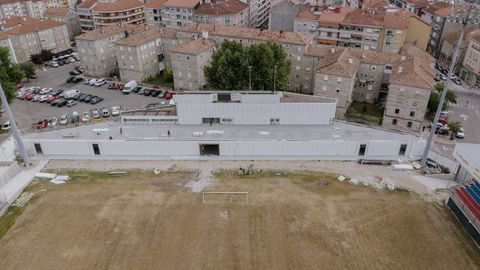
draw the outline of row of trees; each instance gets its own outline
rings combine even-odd
[[[11,62],[9,48],[0,47],[0,82],[3,88],[9,103],[15,98],[16,86],[19,83],[25,78],[25,71],[23,70],[21,65],[17,64]]]
[[[220,49],[214,52],[211,63],[204,68],[204,73],[207,83],[206,87],[209,89],[228,90],[244,90],[249,89],[250,75],[251,73],[251,84],[252,90],[273,90],[274,86],[274,76],[277,90],[288,90],[288,77],[291,66],[291,60],[287,59],[287,55],[281,45],[270,42],[259,44],[255,44],[247,47],[238,42],[225,40],[221,45]],[[275,65],[276,67],[276,76],[275,73]]]

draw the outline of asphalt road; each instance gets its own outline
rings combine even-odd
[[[73,65],[68,65],[57,68],[51,68],[44,71],[37,72],[38,78],[26,84],[26,86],[50,87],[56,89],[61,88],[65,90],[74,89],[78,90],[83,93],[98,95],[104,97],[103,101],[94,105],[79,102],[71,108],[67,107],[58,108],[50,106],[50,104],[21,100],[17,99],[10,105],[17,123],[22,132],[30,132],[34,131],[33,124],[45,118],[56,116],[59,120],[62,113],[67,113],[71,115],[74,110],[81,114],[94,108],[107,108],[111,110],[111,106],[121,106],[127,110],[141,108],[148,104],[163,101],[159,98],[141,96],[133,93],[128,95],[123,95],[121,91],[111,90],[107,89],[107,85],[96,87],[86,85],[82,82],[76,84],[66,83],[69,71],[73,70]],[[1,123],[6,122],[6,116],[2,116]],[[57,128],[67,127],[61,126]]]

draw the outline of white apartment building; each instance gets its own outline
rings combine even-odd
[[[70,38],[72,38],[81,33],[81,27],[79,17],[77,13],[67,7],[63,7],[59,8],[49,8],[45,10],[44,14],[44,18],[61,22],[64,22],[67,26],[67,28]]]
[[[31,0],[8,0],[0,2],[0,20],[12,16],[29,16],[35,18],[42,18],[44,13],[47,8],[52,8],[61,7],[63,4],[58,0],[37,0],[39,1]]]

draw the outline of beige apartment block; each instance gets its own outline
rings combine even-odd
[[[433,79],[435,72],[433,67],[434,59],[426,54],[426,52],[422,51],[415,52],[416,49],[412,47],[408,55],[403,55],[399,61],[395,63],[392,72],[388,94],[386,101],[383,122],[383,126],[387,128],[413,132],[419,132],[423,130],[423,122],[431,92],[434,87],[434,83]]]
[[[141,32],[145,30],[145,26],[143,25],[125,24],[127,25],[112,25],[104,27],[101,27],[85,33],[76,37],[77,46],[77,50],[80,56],[85,75],[90,76],[102,77],[109,76],[110,74],[118,69],[115,54],[115,44],[114,42],[125,38],[131,35]]]
[[[471,36],[465,56],[463,63],[463,67],[461,75],[464,79],[468,85],[473,86],[480,87],[480,33],[476,32],[475,34]]]
[[[248,27],[248,16],[249,6],[245,3],[239,0],[208,0],[201,3],[195,11],[194,16],[194,21],[197,23],[215,24],[218,25]]]
[[[154,26],[148,26],[147,30],[120,40],[116,42],[115,54],[117,61],[121,80],[126,81],[135,80],[141,82],[155,76],[166,69],[171,69],[171,65],[170,50],[177,45],[170,42],[176,38],[176,30],[169,28],[161,28]],[[167,55],[169,56],[167,61]]]
[[[162,13],[162,25],[170,27],[176,27],[176,28],[185,26],[194,22],[193,15],[194,17],[194,11],[200,4],[200,0],[167,0],[163,6]]]
[[[168,1],[166,0],[151,0],[145,4],[145,14],[146,22],[148,25],[152,25],[160,27],[161,26],[165,26],[164,21],[164,16],[165,18],[164,11],[164,4]]]
[[[320,23],[319,19],[320,17],[320,12],[316,12],[309,9],[305,9],[307,10],[302,10],[297,13],[294,22],[294,28],[293,32],[300,33],[304,34],[308,36],[312,39],[314,39],[318,37],[318,30]]]
[[[44,13],[47,8],[61,7],[64,4],[60,1],[56,0],[5,0],[0,2],[0,19],[4,19],[13,16],[28,16],[34,18],[42,18]]]
[[[49,8],[45,10],[44,14],[44,18],[57,21],[62,22],[66,24],[67,28],[70,38],[72,38],[80,34],[82,32],[78,14],[67,7],[61,7],[59,8]]]
[[[224,40],[234,40],[248,46],[254,44],[262,43],[270,41],[276,43],[281,44],[285,51],[287,56],[292,62],[291,71],[289,77],[290,87],[289,91],[302,92],[312,91],[310,87],[311,72],[304,65],[304,54],[307,45],[311,43],[311,39],[305,35],[297,33],[258,29],[253,28],[233,27],[229,27],[220,25],[200,24],[191,24],[178,29],[177,36],[180,43],[187,41],[197,37],[201,37],[202,32],[208,32],[210,38],[215,40],[219,45]]]
[[[58,52],[64,51],[70,48],[70,42],[68,32],[65,23],[49,20],[30,19],[23,22],[14,27],[9,28],[5,32],[9,37],[16,58],[19,63],[30,61],[31,55],[40,53],[43,50],[49,50],[55,53]]]
[[[183,44],[172,50],[172,61],[174,78],[175,88],[177,90],[202,90],[206,82],[203,71],[205,66],[209,64],[216,45],[217,44],[215,40],[206,38],[198,38]]]
[[[336,50],[329,53],[320,61],[316,67],[315,80],[315,86],[314,95],[323,97],[334,98],[337,100],[336,117],[342,119],[345,113],[352,101],[352,97],[359,60],[352,54],[351,49],[345,48],[337,48]]]

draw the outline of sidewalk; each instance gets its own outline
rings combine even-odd
[[[0,189],[0,196],[5,196],[9,205],[12,204],[25,188],[30,184],[34,177],[38,172],[45,167],[45,166],[49,161],[48,159],[46,160],[38,160],[36,165],[31,167],[28,169],[24,170],[11,179],[11,180]]]

